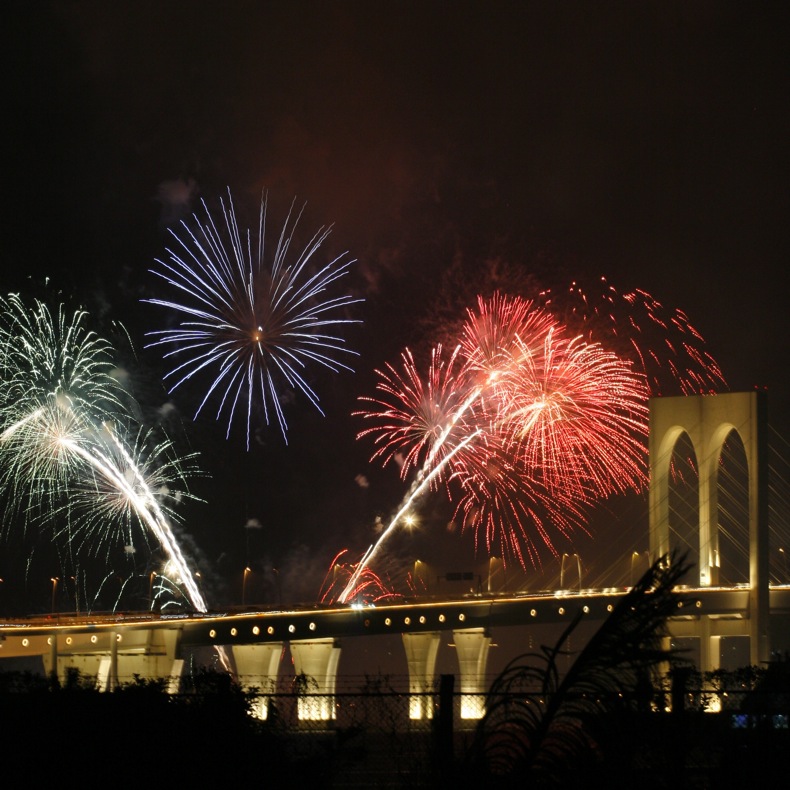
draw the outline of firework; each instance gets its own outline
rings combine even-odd
[[[598,498],[631,490],[639,490],[647,483],[645,451],[648,419],[647,392],[644,377],[634,372],[630,364],[603,350],[599,345],[562,337],[560,331],[551,329],[540,343],[519,338],[515,346],[507,404],[499,418],[499,425],[505,436],[505,455],[514,457],[524,469],[533,470],[532,478],[539,474],[550,494],[555,497],[563,491],[581,499]]]
[[[347,295],[329,296],[330,290],[347,273],[352,263],[344,253],[325,265],[313,265],[319,249],[332,229],[321,227],[291,264],[286,261],[302,211],[295,215],[293,203],[270,258],[265,247],[267,196],[262,195],[257,236],[240,230],[229,190],[227,206],[220,200],[221,217],[216,220],[204,202],[205,221],[193,215],[193,225],[181,222],[182,235],[171,232],[176,245],[152,272],[166,282],[178,295],[172,300],[154,299],[144,300],[172,311],[182,320],[175,327],[148,333],[154,339],[147,345],[165,348],[165,359],[175,364],[165,377],[171,393],[191,378],[205,380],[205,394],[195,412],[195,419],[211,398],[217,402],[216,419],[227,418],[227,437],[237,416],[245,423],[248,449],[253,412],[261,408],[267,426],[273,413],[287,443],[287,425],[280,399],[285,391],[301,392],[322,414],[318,397],[307,380],[305,371],[314,364],[336,372],[352,369],[340,360],[355,354],[335,332],[342,325],[359,322],[346,318],[346,309],[359,300]]]
[[[646,291],[639,289],[620,292],[603,277],[590,283],[574,282],[564,289],[546,289],[537,297],[540,304],[573,332],[600,343],[623,359],[631,360],[637,370],[645,374],[651,396],[714,394],[727,389],[726,380],[718,363],[707,350],[703,336],[692,324],[682,310],[668,308]]]
[[[360,562],[355,563],[342,560],[343,555],[347,554],[348,550],[343,548],[335,557],[330,565],[321,588],[319,599],[321,603],[330,605],[336,603],[342,603],[351,598],[358,603],[375,604],[387,600],[399,598],[376,573],[369,567],[360,568]],[[353,578],[354,584],[352,593],[346,594],[345,591]]]
[[[377,446],[373,459],[387,463],[396,457],[403,459],[402,475],[417,469],[416,480],[397,513],[376,544],[371,547],[344,591],[343,600],[351,597],[359,575],[419,495],[443,482],[463,528],[474,529],[476,542],[518,559],[522,566],[539,563],[538,544],[546,545],[555,555],[552,532],[568,535],[583,524],[584,506],[615,491],[641,490],[646,482],[647,389],[643,375],[600,345],[569,336],[555,318],[529,301],[496,295],[490,300],[479,299],[477,312],[469,311],[458,348],[445,364],[439,347],[434,352],[424,383],[409,351],[402,354],[403,372],[390,366],[379,372],[378,397],[361,399],[368,408],[357,413],[374,424],[359,433],[359,437],[372,437]]]
[[[120,410],[125,412],[128,397],[112,373],[115,367],[111,344],[87,328],[87,312],[79,309],[70,314],[61,303],[54,314],[45,303],[36,299],[31,310],[17,294],[11,294],[0,300],[0,372],[3,384],[2,403],[5,430],[34,412],[45,402],[65,398],[87,419],[95,423],[111,418]]]
[[[121,428],[131,425],[131,400],[113,376],[112,347],[85,328],[85,313],[79,310],[70,316],[61,304],[55,317],[46,305],[37,301],[31,311],[13,294],[3,302],[0,329],[0,361],[4,385],[0,408],[0,482],[8,500],[24,510],[26,517],[52,526],[53,536],[66,542],[70,554],[86,550],[95,553],[113,538],[132,546],[129,530],[134,521],[156,539],[178,571],[192,605],[202,611],[207,608],[173,532],[167,514],[168,484],[185,482],[186,467],[172,452],[172,446],[166,441],[153,445],[148,456],[144,449],[151,445],[140,432],[135,442],[129,445]]]
[[[376,370],[379,380],[377,387],[379,397],[361,397],[360,401],[369,404],[368,409],[354,412],[364,419],[375,420],[377,425],[359,432],[358,438],[371,436],[377,448],[372,457],[371,461],[381,461],[383,466],[395,462],[399,464],[401,477],[405,480],[411,471],[418,471],[431,464],[436,454],[446,453],[447,448],[452,446],[451,431],[462,437],[467,433],[463,421],[466,411],[463,404],[470,396],[466,374],[458,361],[460,346],[451,354],[449,359],[444,359],[442,347],[438,346],[432,352],[428,374],[424,382],[417,368],[411,351],[407,349],[401,354],[402,370],[388,364],[385,370]]]

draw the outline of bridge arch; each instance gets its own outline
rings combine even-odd
[[[660,556],[670,550],[670,526],[669,499],[672,453],[680,437],[686,433],[697,457],[699,479],[698,486],[699,584],[704,587],[718,585],[719,541],[718,471],[725,443],[734,431],[741,440],[746,461],[748,481],[748,509],[749,597],[748,634],[750,641],[750,658],[754,665],[769,660],[768,517],[767,407],[765,392],[755,392],[729,394],[651,398],[650,405],[649,456],[650,460],[649,523],[651,557]],[[714,669],[715,656],[707,656],[710,644],[701,645],[703,669]],[[708,643],[711,622],[700,625],[701,638]],[[710,640],[719,638],[712,632]]]

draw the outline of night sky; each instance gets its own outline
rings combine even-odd
[[[57,291],[88,306],[100,328],[119,321],[128,329],[138,356],[128,367],[135,395],[154,418],[166,402],[182,420],[176,440],[199,455],[207,477],[190,484],[203,502],[184,505],[182,535],[217,607],[238,601],[244,565],[254,567],[248,599],[314,600],[332,558],[346,547],[355,559],[375,538],[374,521],[393,514],[407,488],[394,470],[369,463],[372,446],[356,440],[358,396],[372,394],[376,368],[397,360],[403,348],[427,348],[450,310],[462,316],[471,291],[499,281],[560,288],[577,279],[604,277],[620,291],[641,288],[672,309],[681,308],[705,339],[733,391],[767,388],[772,427],[790,438],[786,279],[790,198],[787,14],[783,3],[719,2],[353,2],[16,2],[4,5],[2,169],[6,207],[0,216],[4,289],[39,296]],[[167,227],[225,196],[229,187],[240,214],[255,222],[262,190],[268,190],[273,234],[293,199],[306,205],[300,228],[308,235],[324,224],[334,226],[321,251],[327,260],[345,251],[356,261],[342,288],[362,300],[345,335],[357,352],[353,372],[310,371],[324,416],[300,395],[284,400],[288,443],[275,425],[259,425],[249,452],[241,428],[230,432],[208,410],[193,422],[196,393],[164,390],[162,355],[143,346],[166,316],[141,300],[168,295],[150,271],[168,243]],[[487,557],[475,549],[471,535],[447,534],[445,504],[429,501],[423,505],[419,532],[392,546],[393,568],[423,557],[444,571],[477,568]],[[25,562],[28,547],[12,535],[0,547],[0,575],[30,609],[48,606],[49,578],[58,568]],[[646,549],[646,508],[642,499],[622,522],[606,516],[597,549],[619,542]],[[594,565],[590,540],[579,544],[586,565]]]

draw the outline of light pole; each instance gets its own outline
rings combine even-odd
[[[783,584],[788,584],[790,581],[788,578],[787,563],[786,552],[785,554],[784,548],[780,547],[778,550],[782,557],[784,575]]]
[[[504,567],[499,558],[493,556],[489,557],[488,570],[488,576],[487,583],[488,593],[492,593],[494,589],[494,577],[498,575],[498,571],[502,570],[502,578],[499,584],[499,590],[503,591],[505,586],[504,583]]]
[[[275,575],[278,603],[279,606],[282,610],[282,593],[280,579],[280,574],[277,568],[273,567],[272,570]]]
[[[244,568],[243,576],[242,591],[242,596],[241,603],[243,607],[246,602],[246,591],[247,577],[251,572],[251,568],[248,566]]]
[[[561,558],[560,569],[560,582],[559,586],[561,590],[565,590],[564,585],[565,561],[569,554],[563,553]]]
[[[149,609],[153,611],[153,594],[154,582],[157,575],[156,571],[151,571],[149,577],[149,589],[148,591]]]
[[[428,590],[428,581],[430,570],[429,566],[423,561],[418,559],[414,561],[412,581],[413,592],[418,595],[427,594]]]
[[[580,595],[582,591],[582,566],[580,557],[576,552],[572,556],[576,558],[577,564],[577,569],[579,589]]]
[[[650,559],[648,551],[641,552],[633,551],[631,557],[630,580],[630,586],[633,587],[635,583],[634,564],[636,560],[637,563],[644,554],[646,562],[646,571],[650,566]]]
[[[634,566],[635,560],[638,560],[641,555],[638,551],[633,551],[631,556],[630,573],[630,587],[634,587]]]
[[[58,577],[51,577],[52,586],[51,605],[51,611],[53,615],[55,612],[55,602],[57,586],[59,581]]]

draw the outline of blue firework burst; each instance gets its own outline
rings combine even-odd
[[[295,232],[305,206],[296,212],[293,201],[273,250],[269,251],[265,242],[267,193],[262,194],[257,232],[240,230],[230,190],[226,202],[222,200],[216,217],[202,200],[205,218],[194,215],[171,234],[176,243],[151,271],[175,290],[179,298],[144,300],[174,311],[180,321],[173,327],[147,333],[153,340],[145,347],[160,346],[165,349],[164,358],[174,364],[164,378],[170,393],[190,379],[204,381],[205,392],[195,411],[195,419],[210,401],[216,402],[216,419],[227,419],[227,439],[236,420],[245,422],[248,449],[253,415],[261,409],[267,426],[274,415],[287,444],[287,424],[282,405],[283,394],[299,391],[323,414],[318,397],[306,378],[310,366],[319,365],[336,372],[353,370],[343,360],[356,355],[338,333],[342,325],[360,322],[348,316],[348,307],[361,300],[346,294],[332,295],[333,289],[355,261],[343,253],[327,263],[317,263],[319,249],[332,230],[322,226],[298,254],[290,254]]]

